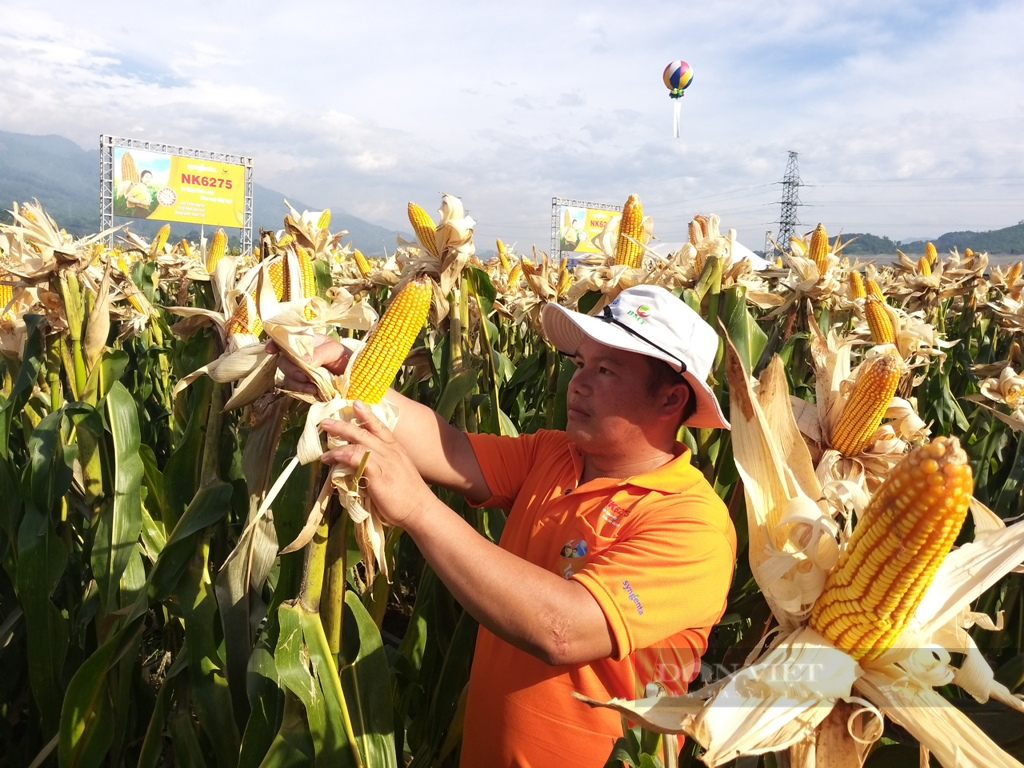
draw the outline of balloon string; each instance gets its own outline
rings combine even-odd
[[[673,103],[673,119],[674,137],[679,138],[680,133],[679,129],[681,104],[677,99]]]

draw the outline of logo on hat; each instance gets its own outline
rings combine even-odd
[[[648,319],[652,314],[652,307],[648,305],[642,304],[635,308],[627,310],[626,315],[636,321],[640,325],[645,325],[648,323]]]

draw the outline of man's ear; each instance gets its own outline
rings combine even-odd
[[[666,387],[664,404],[673,410],[678,410],[681,412],[685,409],[690,399],[693,395],[691,387],[684,382]]]

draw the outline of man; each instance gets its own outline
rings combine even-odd
[[[349,443],[324,454],[324,462],[357,466],[369,450],[364,477],[379,514],[390,524],[403,527],[450,591],[481,625],[470,678],[461,766],[603,766],[621,729],[620,716],[608,709],[588,707],[571,697],[574,690],[599,700],[642,697],[650,685],[677,694],[694,678],[711,628],[723,613],[736,555],[735,532],[724,505],[690,461],[689,450],[675,439],[680,425],[729,428],[707,380],[719,343],[715,331],[684,303],[660,287],[637,286],[623,291],[599,316],[588,316],[549,303],[541,317],[548,340],[578,365],[567,392],[567,429],[513,437],[460,433],[427,408],[389,390],[387,398],[401,410],[395,432],[388,431],[363,404],[354,406],[359,423],[327,421],[322,428]],[[463,493],[472,504],[510,509],[499,547],[489,542],[431,492],[429,482]],[[318,346],[315,361],[340,374],[348,353],[334,343]],[[280,363],[290,386],[301,385],[296,368]]]

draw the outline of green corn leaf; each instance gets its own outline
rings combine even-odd
[[[219,766],[235,766],[241,740],[220,655],[219,641],[220,625],[212,586],[209,582],[209,542],[213,532],[205,529],[194,540],[192,557],[188,560],[186,571],[178,585],[177,596],[184,620],[191,704],[196,713],[199,727],[206,735]]]
[[[193,768],[207,768],[208,764],[198,738],[197,727],[193,722],[192,715],[186,708],[172,715],[168,723],[173,749],[174,758],[177,765]]]
[[[279,610],[280,634],[275,654],[278,671],[285,687],[301,701],[306,713],[306,717],[316,756],[315,766],[357,766],[354,749],[345,732],[348,716],[336,666],[317,614],[305,610],[294,604],[283,604]]]
[[[464,369],[449,379],[435,407],[436,412],[444,419],[450,421],[454,414],[457,406],[465,401],[466,397],[475,390],[478,385],[478,373],[470,369]]]
[[[476,638],[477,623],[468,613],[463,612],[458,621],[433,688],[429,711],[425,720],[423,740],[416,752],[411,768],[433,764],[449,730],[454,727],[461,729],[463,723],[452,720],[459,710],[459,700],[468,681],[470,661]]]
[[[107,672],[118,647],[118,637],[113,637],[88,658],[79,668],[69,686],[61,714],[59,754],[60,768],[90,768],[101,765],[113,739],[113,707],[107,683]]]
[[[172,698],[177,683],[176,678],[166,677],[161,686],[148,721],[139,754],[136,768],[157,768],[163,751],[163,735],[168,716],[171,710]]]
[[[390,670],[380,633],[374,621],[352,590],[347,590],[345,597],[344,619],[341,680],[356,742],[365,768],[388,768],[397,764],[395,749],[394,722],[391,687],[380,683],[390,679]]]
[[[752,371],[767,343],[767,336],[750,314],[746,303],[746,287],[735,285],[724,291],[724,303],[721,314],[721,319],[731,341],[736,348],[744,368],[748,373]]]
[[[60,741],[58,749],[60,768],[93,768],[101,765],[114,740],[115,708],[109,671],[123,657],[132,658],[141,640],[142,628],[141,624],[129,625],[117,632],[81,664],[69,684],[60,714]]]
[[[281,725],[258,768],[306,768],[313,763],[315,756],[314,745],[309,732],[302,702],[293,693],[287,693],[285,702],[284,713]]]
[[[29,314],[24,317],[26,329],[26,339],[22,355],[22,361],[10,392],[0,405],[0,457],[10,460],[9,438],[12,421],[21,412],[32,393],[42,367],[45,353],[45,344],[43,332],[46,320],[42,315]]]
[[[108,613],[121,607],[119,596],[121,576],[137,548],[139,535],[142,529],[142,513],[141,490],[145,467],[139,453],[141,438],[134,399],[122,384],[115,382],[104,401],[108,425],[112,441],[114,466],[112,495],[102,508],[97,520],[91,560],[94,575],[100,587],[101,599]]]
[[[273,751],[272,742],[288,739],[297,724],[289,722],[286,701],[286,696],[298,707],[302,738],[309,748],[304,753],[312,760],[313,752],[301,706],[292,695],[282,690],[272,651],[273,639],[269,635],[275,631],[272,626],[267,634],[262,635],[249,659],[247,689],[251,705],[245,725],[239,755],[238,768],[258,768]],[[275,736],[277,730],[281,731]]]
[[[24,513],[18,528],[16,590],[25,617],[29,677],[34,697],[43,719],[44,732],[48,737],[56,733],[63,691],[60,681],[69,638],[68,622],[50,599],[65,572],[68,556],[66,545],[50,520],[59,518],[62,496],[70,486],[71,473],[65,462],[60,436],[61,412],[46,416],[31,434],[28,445],[29,465],[22,495],[24,500]]]
[[[227,483],[218,481],[201,487],[179,520],[158,558],[149,578],[151,597],[161,601],[173,592],[195,551],[195,535],[205,528],[219,521],[227,515],[233,487]]]

